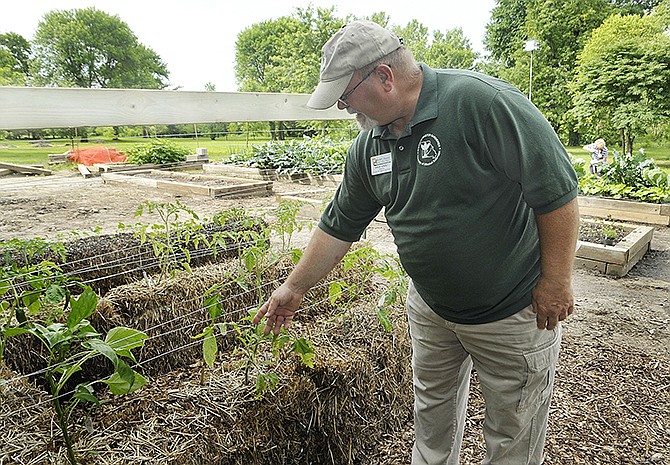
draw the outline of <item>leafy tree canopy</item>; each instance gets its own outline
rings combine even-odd
[[[137,38],[126,23],[117,16],[113,16],[94,8],[55,11],[48,12],[39,23],[34,40],[34,81],[39,85],[115,88],[164,88],[167,84],[168,72],[166,66],[157,54],[152,50],[139,43]]]
[[[593,31],[609,16],[617,13],[642,15],[658,4],[660,0],[497,0],[486,29],[484,44],[492,60],[487,66],[487,72],[497,75],[511,82],[526,93],[530,86],[530,53],[524,50],[525,41],[532,38],[538,40],[540,47],[533,54],[533,69],[532,100],[544,114],[562,138],[566,139],[572,144],[577,144],[579,137],[573,116],[569,111],[572,106],[572,97],[569,86],[574,77],[578,55]]]
[[[15,61],[14,67],[16,71],[20,72],[27,76],[29,74],[29,70],[31,47],[29,42],[22,35],[12,32],[7,32],[9,33],[0,34],[0,49],[3,49],[10,53]]]
[[[592,128],[602,134],[620,134],[624,151],[631,154],[636,135],[646,132],[646,128],[660,121],[670,119],[670,37],[656,16],[614,15],[607,19],[593,34],[586,44],[579,58],[579,65],[575,83],[575,106],[573,112],[583,126]]]
[[[387,28],[389,17],[385,12],[377,12],[366,18],[357,18],[350,16],[339,18],[334,15],[334,7],[315,9],[311,6],[305,9],[299,9],[291,16],[254,24],[239,34],[236,45],[236,77],[240,90],[258,92],[292,92],[311,93],[318,83],[322,46],[341,26],[354,19],[369,19]],[[436,67],[474,68],[477,55],[472,49],[470,41],[465,38],[460,28],[445,32],[435,31],[431,40],[426,26],[413,19],[405,27],[395,26],[390,28],[403,39],[404,43],[414,54],[417,59]]]

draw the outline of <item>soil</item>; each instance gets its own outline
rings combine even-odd
[[[670,228],[656,226],[650,252],[623,278],[615,278],[584,270],[575,270],[573,276],[576,311],[564,324],[564,346],[558,371],[554,410],[551,416],[546,449],[546,464],[590,463],[609,464],[670,464],[670,420],[667,408],[670,396]],[[142,201],[162,203],[180,201],[203,217],[210,217],[216,212],[231,208],[243,208],[272,218],[272,211],[278,204],[274,196],[238,198],[211,198],[193,195],[178,195],[140,186],[104,184],[100,177],[85,178],[65,170],[48,177],[0,176],[0,240],[35,237],[54,238],[66,236],[73,231],[84,233],[99,229],[103,232],[114,233],[119,223],[147,222],[157,220],[146,214],[139,218],[134,215]],[[479,463],[484,457],[481,430],[483,411],[475,374],[463,449],[464,463]],[[379,449],[378,464],[409,464],[412,439],[412,427],[409,423],[404,434],[391,436]],[[382,218],[371,224],[366,238],[384,252],[393,253],[395,249],[388,229]],[[275,182],[272,190],[277,194],[310,190],[290,183]],[[305,242],[309,233],[304,231],[296,240]]]

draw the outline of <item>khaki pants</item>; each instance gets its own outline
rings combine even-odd
[[[415,443],[412,455],[412,465],[458,465],[463,436],[471,370],[474,366],[478,374],[486,406],[483,430],[487,453],[483,465],[537,465],[542,463],[549,407],[561,337],[561,325],[551,331],[537,329],[534,312],[530,306],[503,320],[479,325],[465,325],[448,322],[434,313],[417,293],[411,284],[407,300],[407,310],[412,341],[415,402]]]

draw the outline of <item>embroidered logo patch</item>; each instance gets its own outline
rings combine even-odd
[[[428,133],[421,138],[417,147],[417,160],[420,165],[429,166],[436,162],[441,153],[441,144],[439,140],[435,135]]]

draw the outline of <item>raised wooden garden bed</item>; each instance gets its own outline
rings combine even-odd
[[[88,168],[93,171],[110,172],[131,171],[161,169],[163,170],[168,169],[172,170],[187,169],[202,169],[204,161],[200,160],[194,160],[177,163],[165,164],[141,164],[141,165],[123,162],[96,164]]]
[[[302,204],[299,212],[300,216],[315,219],[319,219],[326,204],[323,198],[314,198],[310,197],[304,192],[298,192],[296,193],[279,193],[275,194],[276,199],[281,202],[283,200],[299,202]]]
[[[654,228],[647,226],[639,226],[627,224],[621,224],[627,234],[620,241],[613,245],[606,245],[582,241],[578,241],[575,257],[575,267],[596,270],[608,275],[620,277],[625,275],[644,255],[649,250]]]
[[[615,220],[626,221],[661,225],[670,226],[670,204],[657,204],[625,200],[621,200],[591,196],[579,196],[578,201],[581,215],[602,218],[611,218]]]
[[[276,170],[245,167],[222,163],[210,163],[203,165],[203,171],[213,173],[222,173],[229,176],[263,180],[275,181],[280,180],[309,185],[328,186],[336,187],[342,182],[342,174],[329,174],[315,175],[308,173],[284,174],[280,173]]]
[[[185,173],[171,171],[149,170],[140,170],[123,174],[113,173],[103,173],[101,177],[105,183],[130,184],[163,190],[177,193],[201,195],[212,197],[233,196],[266,196],[272,194],[272,182],[261,181],[251,182],[241,182],[238,178]]]

